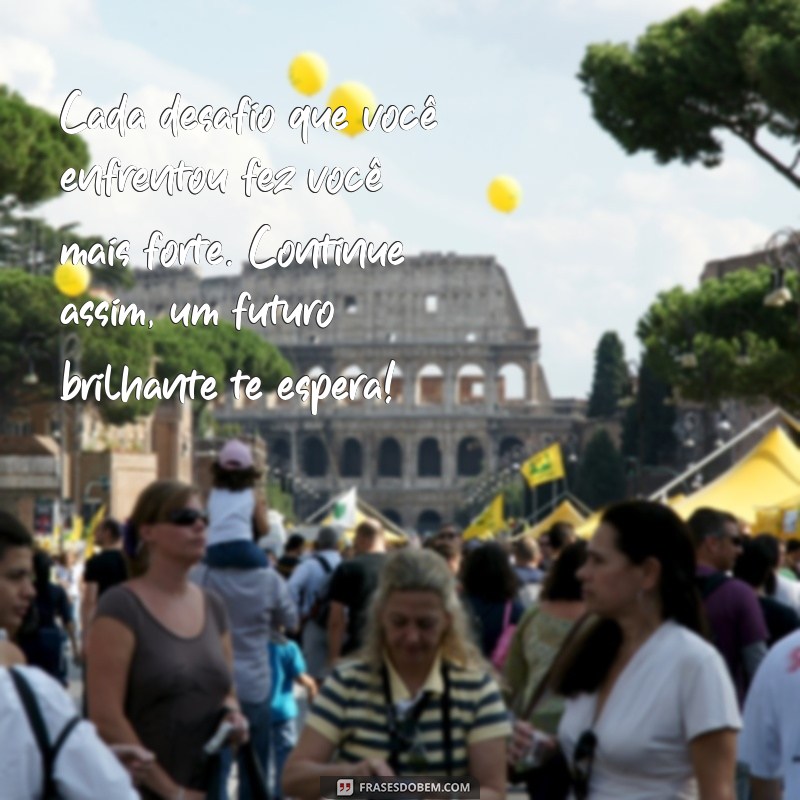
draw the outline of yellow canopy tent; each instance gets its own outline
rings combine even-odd
[[[778,506],[790,498],[800,495],[800,452],[783,429],[776,427],[764,437],[754,449],[737,463],[711,483],[688,496],[672,501],[671,505],[678,514],[686,519],[698,508],[707,506],[728,511],[752,525],[756,524],[758,510]]]
[[[537,538],[545,531],[551,527],[555,522],[567,522],[577,527],[587,518],[569,499],[565,499],[546,517],[523,533],[527,536],[532,535]]]
[[[759,507],[756,512],[756,521],[754,527],[754,533],[771,533],[778,536],[788,538],[800,537],[800,494],[773,506]]]
[[[599,524],[603,511],[599,509],[583,521],[580,525],[576,526],[576,533],[581,538],[588,539],[593,535]]]

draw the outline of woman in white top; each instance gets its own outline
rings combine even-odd
[[[703,637],[705,625],[700,599],[694,584],[694,553],[687,527],[669,507],[644,501],[631,501],[608,508],[589,546],[587,562],[579,572],[587,609],[600,619],[556,667],[552,687],[568,698],[557,739],[573,771],[573,798],[596,800],[733,800],[737,731],[741,726],[735,692],[721,656]],[[515,730],[515,752],[525,746],[523,731]]]

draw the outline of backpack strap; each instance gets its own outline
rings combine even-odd
[[[43,765],[43,797],[49,797],[53,795],[53,751],[51,747],[46,727],[35,695],[29,684],[20,671],[12,667],[10,674],[21,701],[39,749]]]
[[[319,554],[315,554],[313,557],[322,567],[326,575],[331,573],[332,569],[331,565]]]
[[[42,797],[55,797],[54,768],[57,756],[69,735],[80,721],[80,717],[76,715],[69,720],[58,736],[54,745],[50,744],[48,732],[36,697],[29,683],[22,672],[12,667],[9,672],[24,709],[41,755],[43,766],[43,786]]]

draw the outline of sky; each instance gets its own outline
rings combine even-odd
[[[596,124],[576,74],[587,45],[597,41],[633,41],[649,25],[684,9],[687,0],[361,0],[282,2],[275,0],[140,0],[130,4],[93,0],[0,0],[0,81],[56,115],[73,88],[82,90],[68,119],[75,125],[95,106],[110,109],[127,92],[129,107],[140,106],[147,117],[147,131],[85,131],[93,163],[104,164],[115,155],[125,164],[157,168],[183,160],[194,166],[230,170],[225,196],[122,192],[109,199],[74,191],[35,209],[54,224],[80,222],[79,232],[130,240],[133,264],[143,264],[142,251],[153,229],[179,241],[199,234],[220,242],[233,267],[212,269],[208,274],[236,274],[257,228],[266,221],[272,228],[263,251],[269,254],[285,239],[305,240],[325,235],[403,243],[406,255],[434,252],[495,256],[506,269],[528,325],[539,328],[542,360],[553,396],[586,398],[590,389],[595,346],[603,331],[617,330],[631,359],[637,358],[636,324],[658,292],[676,285],[696,286],[705,261],[758,250],[775,230],[796,223],[796,190],[739,143],[726,137],[723,167],[657,165],[649,153],[630,157]],[[421,107],[429,94],[436,98],[438,127],[349,137],[337,132],[312,131],[307,146],[286,122],[294,105],[324,105],[336,84],[352,80],[367,85],[380,103]],[[268,133],[184,132],[177,138],[157,128],[158,113],[179,91],[187,104],[234,107],[242,94],[275,107],[276,123]],[[312,194],[305,186],[305,171],[327,165],[366,167],[376,155],[381,162],[383,188],[376,193]],[[274,170],[290,165],[298,169],[291,192],[244,197],[239,177],[252,156]],[[329,68],[328,85],[309,99],[294,91],[286,77],[292,58],[304,50],[321,54]],[[523,187],[523,203],[511,214],[500,214],[487,205],[486,186],[498,174],[512,175]],[[265,297],[273,296],[264,272]]]

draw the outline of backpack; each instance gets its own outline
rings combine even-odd
[[[312,620],[317,623],[320,627],[326,628],[330,609],[330,602],[329,593],[332,568],[330,564],[319,554],[315,554],[313,557],[321,566],[325,574],[325,578],[308,614],[307,619]]]
[[[71,718],[60,732],[55,742],[51,745],[46,727],[34,692],[21,671],[11,667],[9,672],[21,701],[40,752],[43,768],[42,772],[43,778],[42,800],[56,800],[60,797],[55,786],[54,776],[55,764],[60,751],[69,735],[81,720],[78,714]]]
[[[510,622],[513,604],[512,601],[508,601],[505,606],[503,620],[503,625],[501,633],[495,645],[490,657],[491,664],[498,670],[502,670],[511,648],[511,645],[517,625]]]

